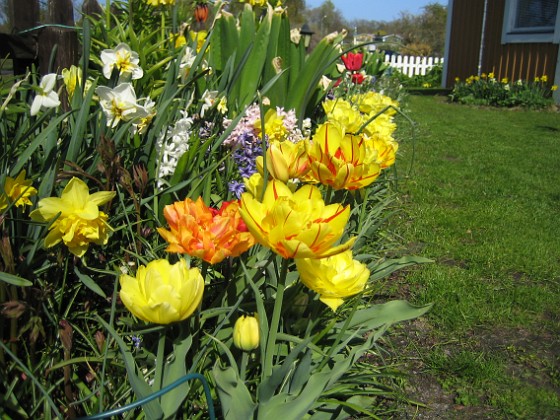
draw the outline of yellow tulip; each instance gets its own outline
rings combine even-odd
[[[367,124],[363,131],[367,135],[370,137],[377,135],[390,136],[393,134],[396,129],[396,124],[391,116],[386,113],[382,113],[384,114],[377,115],[377,117]],[[368,120],[377,114],[373,111],[370,115],[366,116],[366,120]]]
[[[349,102],[342,99],[325,100],[322,105],[326,113],[327,120],[332,123],[339,126],[344,133],[357,133],[365,122],[364,116],[360,113],[358,109]]]
[[[236,347],[244,351],[251,351],[255,349],[259,346],[260,336],[258,319],[253,316],[242,315],[242,316],[238,318],[234,326],[233,333],[233,342]]]
[[[77,66],[71,65],[69,69],[62,69],[62,75],[68,96],[71,99],[77,86],[81,85],[81,71]]]
[[[266,152],[266,160],[267,170],[270,176],[285,183],[294,178],[302,179],[309,170],[309,163],[307,156],[304,142],[293,143],[289,141],[285,141],[279,142],[275,141],[271,142]],[[259,155],[256,159],[256,165],[259,172],[263,174],[264,170],[263,165],[263,157]]]
[[[245,190],[253,196],[256,197],[261,197],[263,193],[264,189],[264,177],[258,172],[256,172],[248,178],[244,178],[243,182],[245,186]]]
[[[269,141],[282,141],[286,140],[289,133],[287,128],[284,123],[284,117],[278,114],[277,109],[269,109],[265,115],[264,121],[265,121],[264,127],[266,135]],[[255,130],[260,138],[262,138],[262,122],[260,118],[255,120],[254,126]]]
[[[79,179],[74,177],[69,182],[64,189],[60,197],[48,197],[39,201],[38,208],[30,213],[31,220],[42,222],[49,222],[56,218],[49,228],[49,232],[44,240],[47,248],[54,246],[62,241],[69,248],[70,252],[79,257],[83,256],[87,250],[90,242],[100,245],[106,244],[108,240],[108,234],[112,229],[107,223],[108,216],[99,210],[99,206],[106,203],[112,199],[116,193],[103,191],[90,194],[87,185]]]
[[[315,259],[296,259],[295,261],[302,283],[320,295],[320,300],[327,305],[334,311],[343,303],[343,299],[354,295],[363,291],[370,276],[370,271],[365,265],[352,258],[352,252],[349,250],[327,258]]]
[[[397,112],[393,107],[397,108],[399,105],[397,101],[395,101],[389,97],[377,92],[369,91],[366,93],[353,96],[352,101],[358,104],[359,110],[364,114],[372,116],[382,111],[388,115],[393,115]]]
[[[371,142],[372,146],[377,152],[377,162],[381,169],[385,169],[390,166],[394,164],[396,157],[396,153],[398,149],[398,144],[392,137],[376,134],[366,141]]]
[[[313,137],[312,142],[306,143],[308,156],[312,175],[316,180],[337,190],[341,189],[354,190],[370,185],[378,176],[381,168],[377,162],[378,154],[371,141],[365,140],[363,136],[348,134],[344,135],[338,127],[330,123],[325,123],[317,129],[316,133]]]
[[[166,259],[159,259],[150,262],[146,266],[140,265],[135,278],[126,274],[120,275],[120,298],[128,310],[137,317],[145,321],[160,324],[166,324],[181,321],[192,315],[199,305],[202,299],[204,286],[204,280],[198,268],[189,268],[184,259],[172,265]]]
[[[240,213],[248,228],[258,242],[285,258],[321,258],[339,253],[350,248],[354,241],[354,237],[341,245],[333,245],[341,238],[350,214],[350,206],[344,207],[340,204],[325,205],[320,191],[316,186],[306,185],[294,192],[285,184],[274,179],[268,182],[262,202],[256,197],[249,193],[242,194]]]

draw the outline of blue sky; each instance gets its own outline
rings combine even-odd
[[[336,8],[341,12],[346,20],[360,19],[382,21],[390,21],[399,18],[401,10],[414,14],[421,14],[423,11],[422,7],[431,3],[438,3],[447,6],[448,0],[332,0]],[[324,0],[305,0],[307,8],[314,8],[319,6],[324,3]]]

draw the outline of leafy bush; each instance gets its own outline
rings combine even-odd
[[[392,77],[396,79],[406,88],[436,88],[441,86],[442,78],[443,67],[438,65],[431,68],[427,71],[425,75],[420,75],[408,76],[397,70],[391,72]]]
[[[554,85],[549,88],[547,75],[536,77],[533,82],[529,82],[521,80],[514,82],[510,82],[507,78],[497,81],[493,73],[486,74],[484,73],[480,76],[470,76],[465,81],[455,80],[455,85],[450,96],[451,101],[467,104],[503,107],[512,107],[519,106],[531,109],[540,109],[545,108],[553,104],[552,94],[558,87]]]

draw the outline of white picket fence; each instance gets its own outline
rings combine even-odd
[[[385,57],[385,63],[390,65],[393,68],[397,69],[404,74],[408,76],[421,75],[425,75],[428,70],[437,65],[443,65],[444,58],[432,57],[409,56],[397,55],[387,55]]]

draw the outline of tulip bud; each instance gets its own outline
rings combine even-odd
[[[200,3],[196,4],[194,12],[194,16],[196,21],[200,23],[200,22],[204,23],[208,19],[209,9],[207,4],[198,2]]]
[[[233,342],[236,347],[244,351],[250,351],[256,349],[259,345],[260,337],[258,320],[256,317],[244,315],[237,319],[233,331]]]

